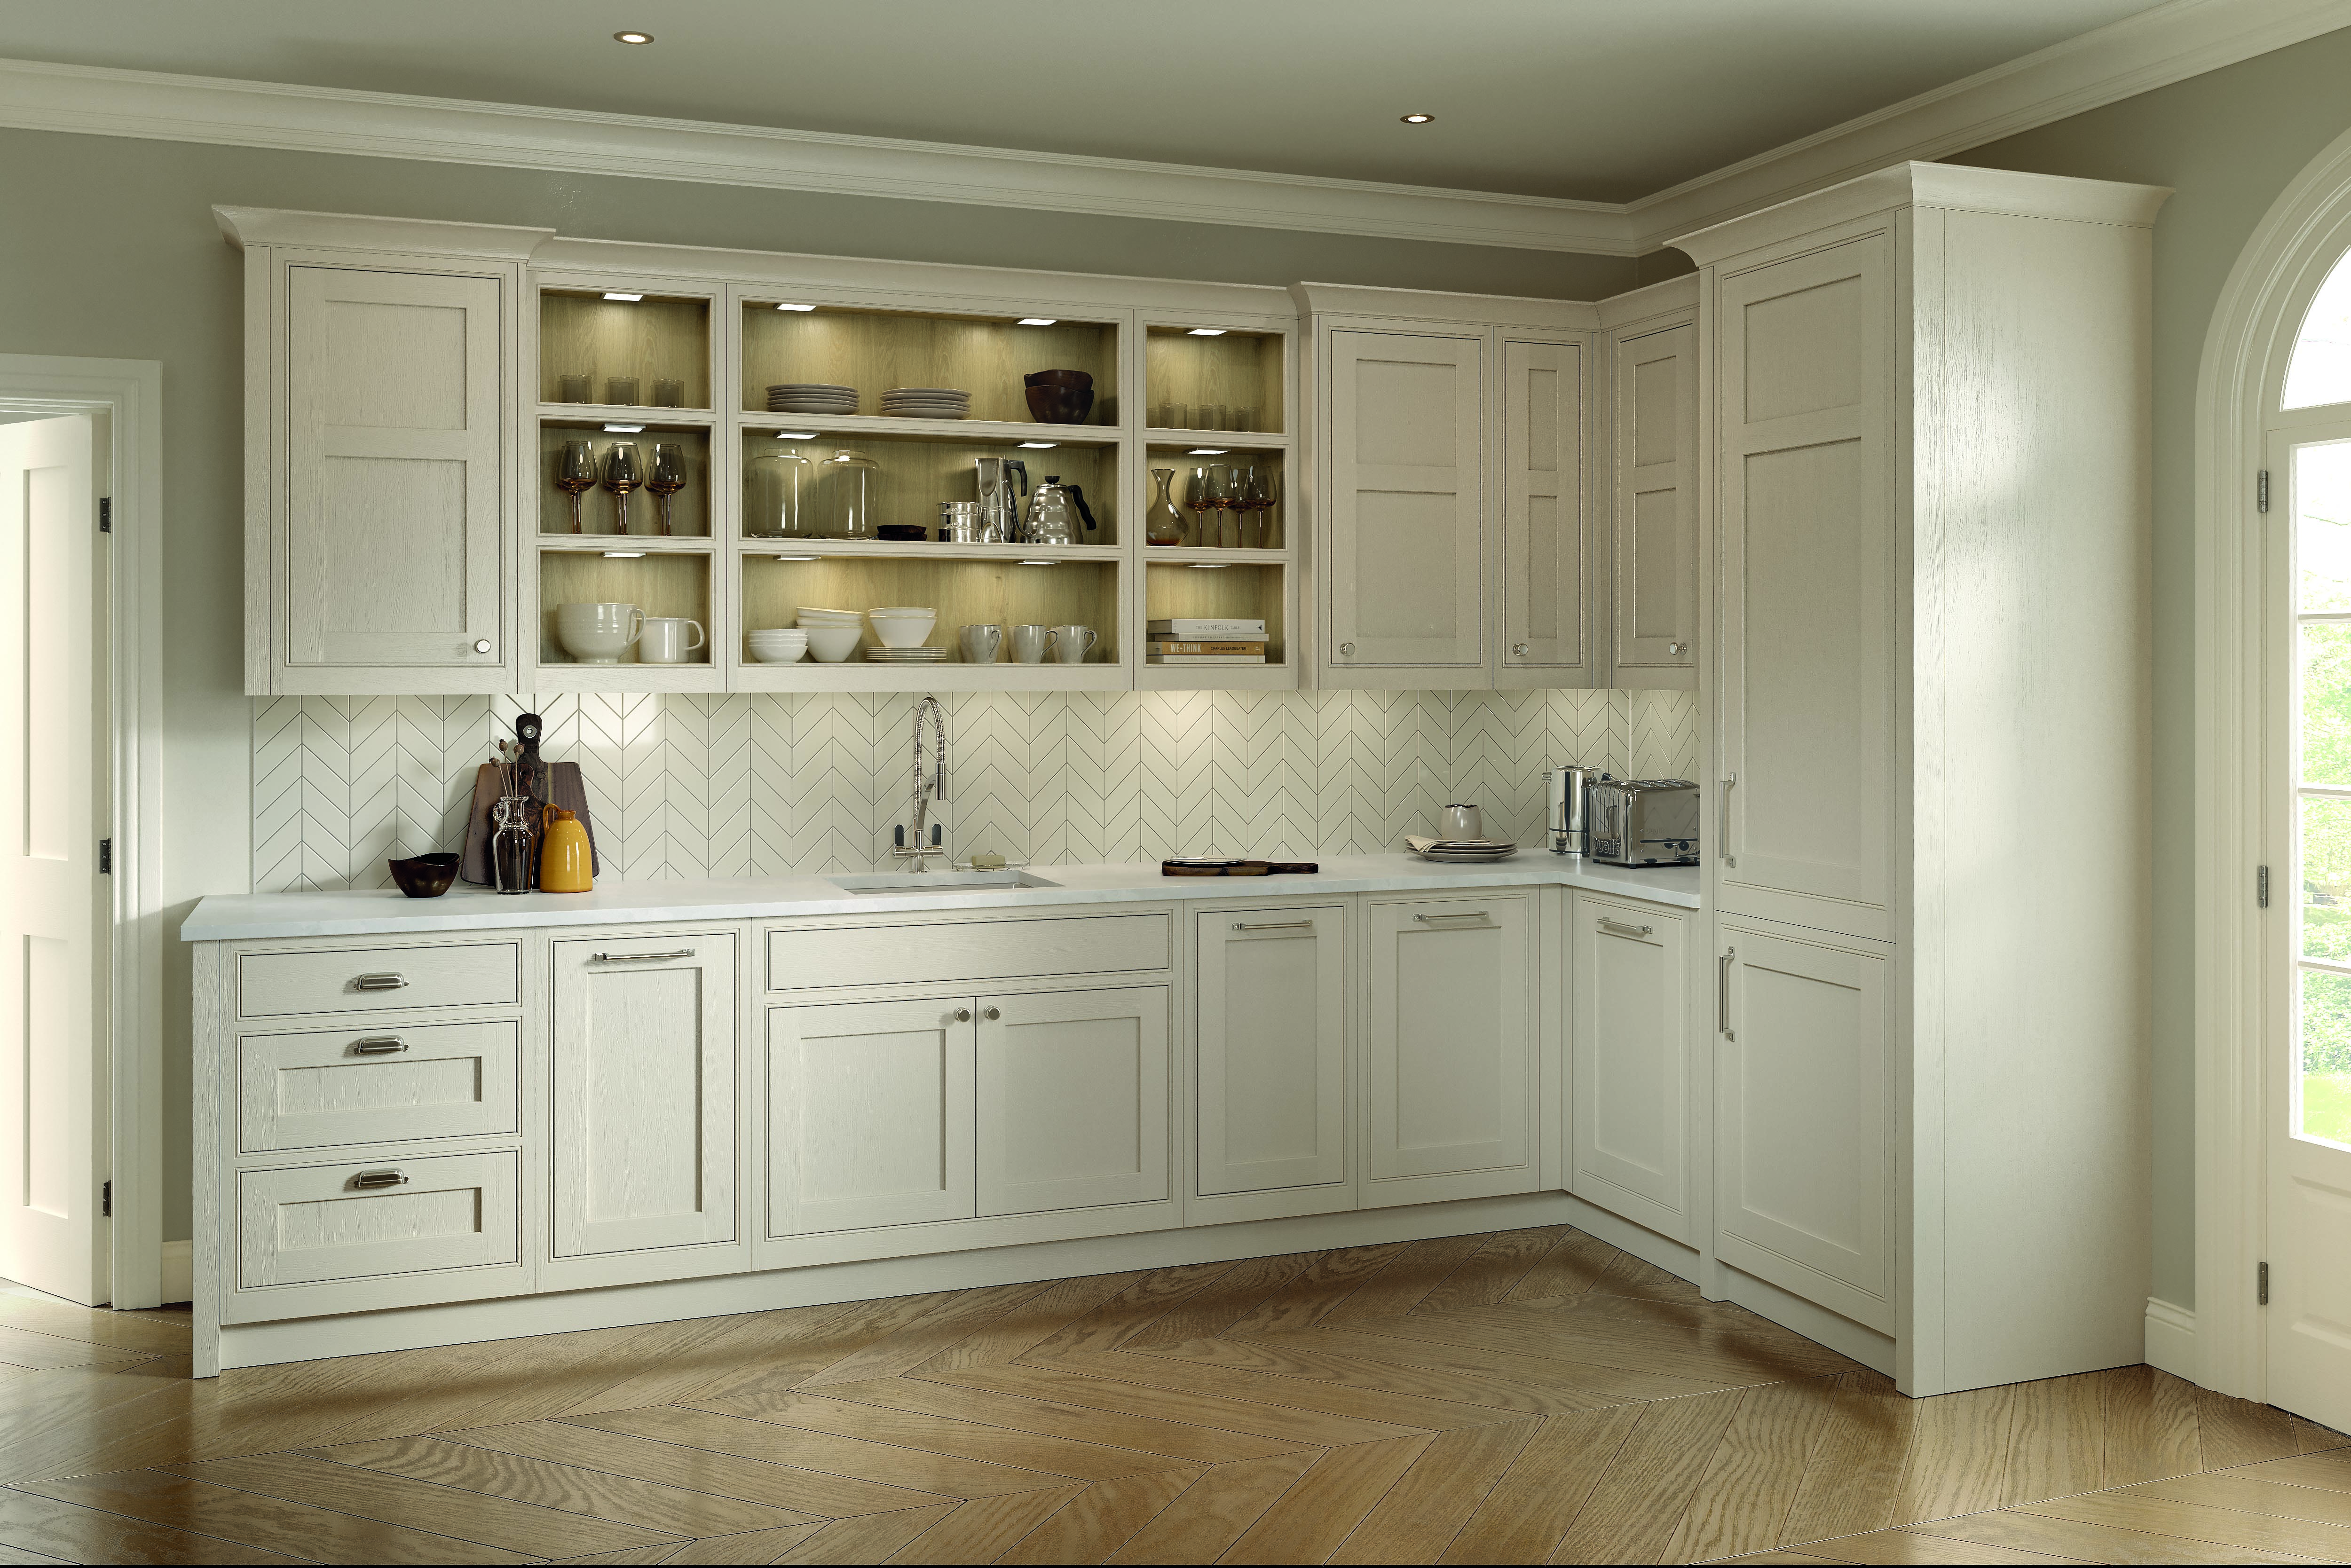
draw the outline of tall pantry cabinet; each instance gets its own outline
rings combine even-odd
[[[1911,162],[1676,241],[1698,262],[1707,530],[1701,697],[1710,844],[1704,881],[1716,941],[1713,1295],[1739,1293],[1734,1270],[1812,1300],[1895,1339],[1900,1386],[1920,1396],[2139,1361],[2147,1272],[2148,440],[2150,228],[2166,190]]]

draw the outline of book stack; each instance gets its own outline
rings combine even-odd
[[[1267,661],[1268,632],[1263,619],[1174,619],[1150,620],[1147,624],[1146,662],[1153,664],[1183,665],[1264,664]]]

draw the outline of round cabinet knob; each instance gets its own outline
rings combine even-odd
[[[994,1021],[999,1019],[1001,1016],[999,1009],[995,1007],[991,1006],[982,1009],[982,1017],[988,1021]]]
[[[474,652],[480,654],[486,654],[492,652],[493,644],[488,639],[477,639],[474,644]]]
[[[1338,651],[1342,656],[1352,657],[1355,651],[1355,644],[1351,642],[1340,643]]]
[[[1677,642],[1668,643],[1668,653],[1677,656],[1683,654],[1687,650],[1687,644]]]
[[[953,1015],[955,1021],[961,1022],[970,1021],[972,1015],[970,1009],[958,1008]]]
[[[1530,645],[1524,642],[1513,644],[1512,651],[1513,655],[1519,657],[1524,657],[1529,654]]]

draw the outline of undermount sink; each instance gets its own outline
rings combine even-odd
[[[998,870],[880,873],[829,877],[825,880],[852,894],[953,894],[1005,892],[1052,888],[1061,885],[1021,870]]]

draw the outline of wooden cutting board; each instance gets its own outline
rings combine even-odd
[[[459,873],[462,881],[487,886],[495,883],[488,846],[494,825],[491,821],[492,809],[501,794],[499,769],[494,763],[480,765],[468,816]],[[579,765],[571,762],[549,763],[550,803],[576,812],[588,833],[591,852],[591,875],[601,873],[592,821]]]

